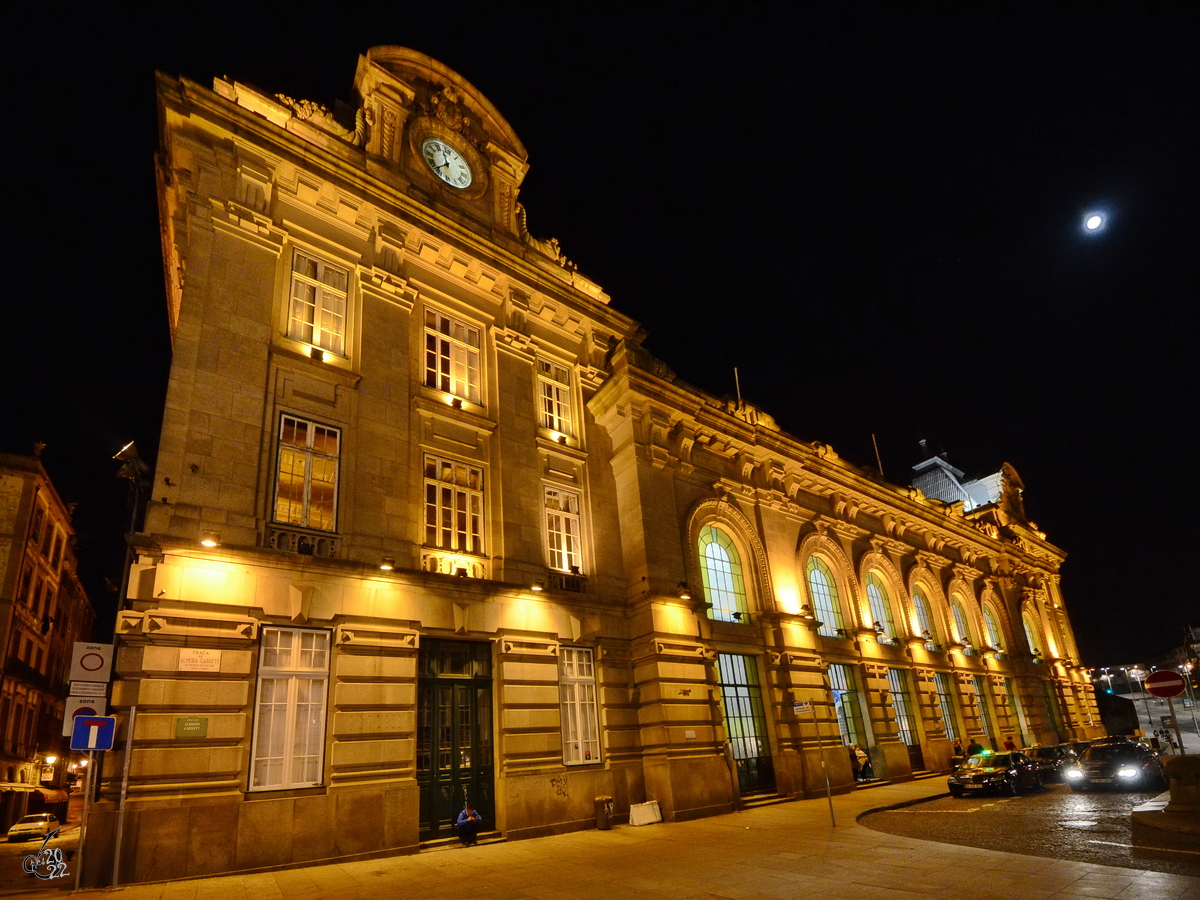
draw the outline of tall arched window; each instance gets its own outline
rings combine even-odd
[[[994,612],[991,607],[985,605],[983,611],[986,631],[989,644],[999,652],[1005,652],[1005,647],[1002,638],[1002,633],[997,624]]]
[[[831,571],[823,561],[814,556],[809,558],[806,569],[809,589],[816,618],[822,622],[819,633],[826,636],[837,636],[838,631],[844,629],[844,622],[838,597],[836,583]]]
[[[701,529],[698,541],[698,548],[705,599],[711,606],[711,618],[721,621],[741,621],[749,612],[740,556],[734,543],[726,533],[718,528],[710,525]]]
[[[934,627],[929,605],[920,588],[914,588],[912,595],[918,633],[925,638],[927,648],[937,644],[937,633]]]
[[[896,638],[896,630],[886,589],[878,576],[875,572],[870,572],[867,578],[867,592],[872,619],[881,640],[890,641]],[[881,624],[882,631],[877,630]]]
[[[967,617],[963,608],[957,598],[951,600],[951,610],[954,621],[955,633],[955,637],[958,642],[970,645],[971,640],[971,633],[969,629]],[[965,655],[971,655],[972,651],[968,645],[963,651]]]
[[[1022,614],[1022,621],[1029,648],[1034,657],[1034,662],[1041,662],[1044,655],[1044,650],[1040,638],[1040,631],[1037,626],[1036,622],[1030,612],[1027,611]]]

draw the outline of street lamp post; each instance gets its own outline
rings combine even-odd
[[[1191,683],[1191,673],[1193,666],[1191,662],[1178,667],[1185,679],[1187,693],[1188,697],[1191,701],[1191,712],[1195,729],[1199,737],[1200,735],[1200,723],[1197,719],[1195,695]]]

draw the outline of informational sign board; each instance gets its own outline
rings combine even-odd
[[[101,697],[88,697],[70,696],[66,702],[64,712],[64,723],[62,733],[64,737],[72,735],[74,716],[92,716],[103,715],[106,711],[106,700]]]
[[[71,736],[71,750],[110,750],[113,745],[115,733],[116,721],[115,717],[79,715],[74,718]]]
[[[176,718],[176,739],[182,739],[207,737],[208,717],[189,716]]]
[[[812,711],[812,704],[807,701],[798,701],[793,703],[793,711],[796,715],[800,715],[802,713],[808,713]]]
[[[71,683],[70,695],[77,697],[107,697],[108,682],[98,682],[76,681]]]
[[[178,671],[185,672],[220,672],[221,660],[221,650],[183,647],[179,649],[178,666]]]
[[[1156,697],[1172,698],[1183,693],[1187,684],[1186,680],[1180,673],[1169,670],[1163,670],[1152,673],[1144,679],[1145,690]]]
[[[70,681],[109,682],[111,675],[113,645],[81,642],[75,642],[73,648]]]

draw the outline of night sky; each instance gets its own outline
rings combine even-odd
[[[331,16],[300,4],[250,11],[187,5],[139,19],[108,4],[81,15],[54,8],[10,22],[1,62],[6,86],[3,393],[0,450],[29,453],[34,440],[48,444],[42,458],[66,500],[78,502],[81,569],[98,605],[112,615],[104,578],[118,583],[128,514],[112,455],[130,439],[153,462],[170,359],[152,159],[157,145],[154,69],[209,85],[215,75],[322,103],[351,102],[356,57],[374,44],[411,46],[458,70],[493,102],[527,146],[531,167],[521,194],[534,235],[559,238],[566,254],[650,332],[647,346],[687,381],[718,395],[732,395],[738,366],[743,394],[800,439],[827,442],[851,462],[874,466],[874,433],[887,480],[907,485],[922,439],[972,476],[1011,461],[1024,479],[1027,512],[1068,555],[1063,586],[1085,664],[1133,662],[1180,643],[1185,621],[1200,623],[1193,580],[1197,491],[1197,291],[1200,35],[1187,5],[1080,5],[1075,16],[1028,10],[965,14],[950,5],[848,4],[837,14],[810,15],[775,6],[692,4],[597,5],[590,15],[566,5],[392,3]],[[1094,208],[1109,217],[1103,233],[1085,237],[1080,222]]]

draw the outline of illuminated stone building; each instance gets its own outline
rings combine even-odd
[[[95,613],[77,575],[71,509],[61,500],[39,458],[0,453],[0,618],[3,624],[3,665],[0,687],[0,830],[4,830],[28,812],[50,811],[65,819],[67,794],[62,790],[69,763],[62,727],[73,643],[90,639]]]
[[[882,778],[947,767],[954,736],[1050,742],[1099,732],[1059,591],[1060,552],[1024,518],[1012,469],[975,484],[937,460],[918,471],[930,490],[886,484],[819,445],[782,433],[767,413],[687,386],[640,345],[641,331],[549,241],[531,236],[518,194],[529,163],[524,146],[499,112],[463,77],[415,51],[382,46],[358,60],[354,119],[219,78],[212,89],[160,75],[159,201],[174,357],[152,499],[118,626],[117,714],[137,706],[122,878],[144,880],[412,849],[447,836],[466,797],[484,811],[486,827],[512,840],[592,826],[594,797],[613,796],[619,821],[634,803],[656,799],[667,821],[728,812],[746,795],[800,797],[818,791],[822,740],[836,790],[854,787],[845,743],[868,746]],[[94,835],[110,842],[123,752],[112,753]]]

